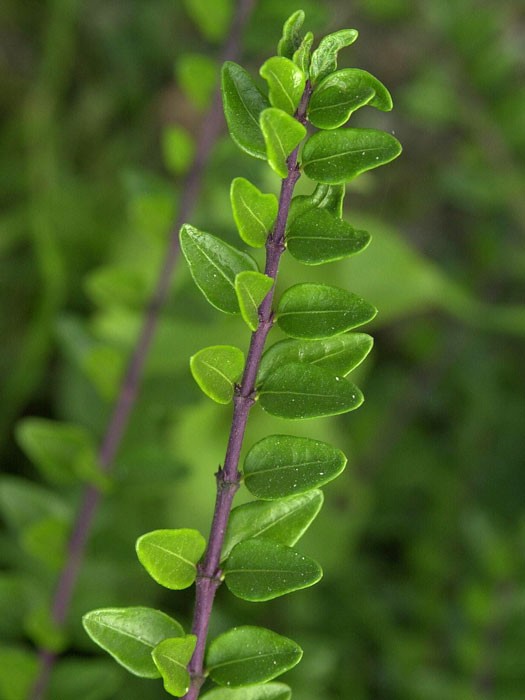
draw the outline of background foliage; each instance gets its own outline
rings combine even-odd
[[[524,470],[525,202],[525,58],[525,20],[518,0],[386,0],[326,1],[260,0],[245,37],[242,63],[252,70],[273,53],[283,20],[299,6],[323,33],[346,26],[359,28],[361,40],[342,55],[341,65],[355,65],[377,75],[391,90],[396,108],[389,115],[366,109],[366,126],[391,130],[404,145],[404,156],[388,167],[360,177],[346,195],[347,216],[374,234],[371,246],[358,259],[311,270],[315,280],[350,288],[381,309],[370,328],[377,342],[357,381],[367,397],[360,411],[328,421],[297,423],[294,432],[334,443],[351,457],[345,475],[326,489],[326,507],[304,541],[304,551],[322,561],[326,575],[321,585],[288,598],[250,606],[220,590],[213,622],[213,635],[236,624],[265,624],[301,642],[306,659],[289,677],[296,698],[510,700],[523,697],[525,486]],[[45,614],[81,486],[54,465],[71,464],[69,455],[41,455],[48,424],[27,421],[33,415],[82,427],[68,428],[77,474],[89,479],[90,441],[99,439],[160,260],[177,203],[177,186],[189,160],[196,128],[208,101],[228,17],[196,13],[199,2],[83,2],[72,0],[21,3],[9,0],[2,5],[1,94],[1,289],[0,514],[4,527],[0,541],[0,699],[17,700],[32,677],[34,644],[68,648],[54,675],[50,698],[165,698],[160,684],[132,678],[98,653],[79,625],[82,612],[97,607],[140,604],[161,607],[186,623],[191,619],[192,592],[174,597],[151,582],[135,557],[134,540],[145,531],[175,526],[208,530],[215,484],[212,475],[223,456],[230,412],[204,399],[190,377],[187,358],[202,346],[228,341],[244,347],[247,337],[241,321],[212,313],[181,264],[148,365],[145,383],[93,533],[64,642],[52,636]],[[224,137],[214,150],[194,224],[235,241],[228,191],[233,176],[248,177],[270,192],[279,182]],[[246,444],[282,429],[282,422],[256,410]],[[287,257],[280,282],[283,289],[298,280],[297,264]],[[191,77],[196,64],[210,76],[199,85]]]

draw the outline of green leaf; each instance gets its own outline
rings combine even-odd
[[[313,339],[330,337],[364,324],[373,319],[378,312],[375,308],[360,297],[341,288],[325,285],[304,283],[294,285],[284,292],[278,304],[277,313],[278,324],[285,333],[295,338]]]
[[[189,133],[181,127],[177,126],[170,126],[162,133],[162,142],[163,158],[167,168],[176,175],[184,174],[189,168],[193,160],[195,148],[193,140]]]
[[[345,184],[330,185],[318,183],[312,194],[295,196],[292,200],[287,222],[287,230],[291,227],[296,218],[313,209],[322,209],[327,211],[335,217],[341,218],[343,210],[343,203],[345,192]]]
[[[92,611],[83,616],[82,620],[84,628],[93,641],[110,654],[119,663],[134,675],[146,678],[159,678],[160,674],[151,656],[152,650],[162,641],[167,638],[184,636],[184,631],[179,623],[160,611],[145,607],[131,607],[127,608],[106,608]]]
[[[352,180],[360,174],[394,160],[402,151],[400,143],[391,135],[382,131],[371,129],[344,128],[330,131],[321,131],[312,135],[305,144],[302,153],[302,164],[305,174],[315,181],[330,184],[336,184]]]
[[[276,219],[278,208],[278,200],[274,194],[264,194],[245,178],[239,177],[232,180],[230,194],[233,216],[241,238],[244,242],[253,247],[263,247]]]
[[[301,35],[300,31],[305,19],[305,14],[303,10],[297,10],[284,22],[282,37],[278,44],[278,52],[279,56],[283,56],[288,58],[292,58],[295,51],[297,50],[301,43]]]
[[[236,689],[221,688],[217,688],[203,695],[201,700],[291,700],[291,689],[283,683],[269,683],[261,685],[251,685]]]
[[[293,220],[286,234],[287,248],[294,258],[308,265],[316,265],[338,260],[358,253],[365,249],[371,240],[370,234],[365,231],[355,230],[350,224],[343,220],[335,217],[325,209],[311,209]]]
[[[294,114],[299,104],[305,88],[306,77],[303,71],[291,60],[285,57],[279,56],[275,56],[268,59],[260,68],[260,74],[267,82],[269,86],[269,99],[272,106],[282,110],[290,115]]]
[[[319,366],[341,376],[346,376],[366,358],[373,346],[373,338],[367,334],[361,333],[350,333],[325,339],[313,340],[306,340],[286,339],[278,342],[269,348],[262,357],[258,374],[258,384],[263,383],[268,375],[279,367],[285,364],[301,362]]]
[[[288,174],[287,160],[289,156],[304,138],[306,134],[306,127],[281,109],[269,108],[261,112],[260,123],[266,145],[268,162],[274,171],[282,178],[286,178]]]
[[[308,108],[308,119],[315,126],[322,129],[333,129],[341,126],[347,122],[353,112],[364,105],[372,106],[384,111],[390,111],[393,105],[390,94],[384,85],[367,71],[352,68],[338,71],[325,77],[313,92]]]
[[[235,285],[241,314],[251,331],[256,331],[259,324],[258,308],[274,284],[274,280],[268,276],[258,272],[247,271],[238,274],[235,281]]]
[[[345,455],[338,449],[327,443],[308,438],[283,435],[271,435],[257,442],[250,450],[246,456],[244,464],[244,477],[245,485],[252,494],[261,499],[279,499],[294,495],[301,494],[325,484],[336,478],[344,469],[347,461]]]
[[[302,656],[302,649],[293,641],[270,630],[253,626],[240,626],[232,629],[219,636],[211,642],[207,655],[207,666],[212,679],[220,685],[236,688],[269,681],[295,666],[300,660]]]
[[[270,105],[267,99],[260,91],[249,74],[242,67],[228,60],[222,67],[222,91],[224,111],[229,131],[233,140],[242,150],[259,159],[266,160],[266,144],[259,123],[260,114]]]
[[[218,69],[217,62],[205,54],[193,53],[184,53],[177,60],[175,67],[177,81],[185,94],[199,110],[204,111],[209,105],[216,86],[218,75]]]
[[[311,54],[311,50],[314,38],[313,32],[307,32],[304,37],[299,47],[293,55],[293,62],[302,70],[306,77],[308,77],[309,73]]]
[[[233,14],[233,0],[215,0],[211,3],[207,0],[184,0],[186,10],[206,39],[212,41],[219,42],[223,40],[229,28]]]
[[[2,645],[0,648],[0,697],[3,700],[26,700],[31,697],[32,686],[35,682],[39,669],[39,662],[36,652],[15,646]]]
[[[310,76],[312,83],[316,83],[329,74],[334,72],[337,67],[337,55],[339,50],[354,43],[358,37],[358,32],[354,29],[344,29],[328,35],[321,40],[319,45],[312,55],[310,67]]]
[[[197,384],[206,395],[218,403],[227,404],[233,400],[235,385],[241,376],[244,368],[244,355],[241,350],[233,346],[212,346],[202,349],[190,358],[190,369]],[[244,274],[260,274],[258,273],[240,273]]]
[[[34,642],[36,647],[42,649],[58,654],[62,653],[68,647],[68,641],[66,632],[64,628],[59,626],[53,619],[51,610],[50,601],[46,600],[32,609],[24,619],[24,630],[29,638]]]
[[[70,521],[70,510],[58,495],[53,491],[21,477],[3,475],[0,479],[0,513],[4,521],[15,531],[23,531],[37,525],[44,520],[53,519],[60,520],[66,524]]]
[[[178,637],[163,640],[160,644],[156,646],[152,652],[153,660],[159,671],[163,679],[166,692],[176,697],[181,697],[185,695],[189,689],[190,685],[190,677],[187,666],[193,654],[197,639],[196,635],[187,635],[184,637]]]
[[[162,586],[174,590],[180,590],[191,586],[196,577],[196,565],[206,549],[206,542],[204,538],[196,529],[162,529],[149,532],[139,537],[136,543],[136,550],[138,559],[153,579]]]
[[[192,275],[195,282],[208,301],[216,308],[227,313],[239,313],[239,307],[235,290],[235,278],[238,273],[247,270],[257,270],[257,266],[254,260],[248,255],[229,245],[211,234],[203,232],[188,224],[184,224],[181,229],[180,234],[181,249],[187,261]]]
[[[22,419],[17,425],[16,437],[20,446],[46,479],[52,483],[61,484],[69,484],[78,481],[79,464],[89,455],[94,455],[96,451],[93,439],[89,432],[80,426],[34,417]]]
[[[306,493],[272,502],[254,501],[241,505],[233,509],[229,520],[222,552],[222,560],[227,559],[234,546],[244,540],[262,537],[285,545],[292,546],[296,543],[308,528],[319,512],[323,503],[323,493],[319,490],[310,490]]]
[[[67,555],[67,544],[70,533],[70,524],[68,520],[53,515],[41,518],[24,528],[21,533],[20,542],[23,549],[29,554],[45,564],[46,568],[57,571],[63,566]]]
[[[284,545],[262,538],[243,541],[234,547],[223,569],[227,587],[236,596],[242,599],[254,602],[266,601],[313,585],[322,578],[322,569],[314,560]]]
[[[284,365],[268,376],[260,389],[259,398],[261,407],[270,414],[289,419],[302,419],[341,414],[358,408],[363,402],[363,395],[357,387],[341,377],[335,376],[328,370],[312,365],[296,363]]]
[[[48,698],[58,698],[62,700],[113,700],[117,697],[124,675],[122,669],[109,659],[101,658],[89,658],[85,656],[79,658],[64,657],[54,666],[47,695]]]

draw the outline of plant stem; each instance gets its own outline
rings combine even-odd
[[[109,473],[123,438],[137,395],[145,364],[158,323],[161,311],[166,301],[174,271],[179,258],[179,229],[193,209],[199,196],[205,167],[211,151],[223,127],[221,95],[217,87],[210,108],[204,119],[197,143],[196,154],[191,168],[181,188],[181,208],[169,234],[169,245],[150,301],[146,309],[141,329],[126,371],[98,453],[99,466],[102,472]],[[83,492],[67,548],[67,560],[59,575],[52,603],[51,615],[54,623],[59,629],[64,627],[84,556],[89,535],[102,495],[94,486],[87,486]],[[220,61],[233,60],[239,55],[242,32],[257,0],[239,0],[228,38]],[[52,670],[58,655],[42,648],[39,652],[39,668],[29,697],[33,700],[41,700],[45,697]]]
[[[191,678],[191,687],[182,700],[197,700],[201,687],[205,680],[204,661],[206,642],[215,593],[222,582],[222,573],[220,567],[221,552],[234,496],[240,485],[239,460],[249,413],[255,401],[255,384],[260,362],[268,334],[273,324],[272,306],[280,259],[285,249],[285,228],[295,185],[301,174],[297,163],[299,145],[288,158],[288,175],[282,182],[276,221],[272,232],[267,239],[265,273],[274,280],[274,284],[259,308],[259,324],[257,330],[252,334],[243,377],[235,392],[233,414],[224,465],[217,473],[217,495],[207,550],[202,561],[197,567],[196,596],[192,633],[197,636],[195,651],[188,667]],[[306,112],[311,92],[311,87],[308,81],[295,117],[301,123],[306,123]]]

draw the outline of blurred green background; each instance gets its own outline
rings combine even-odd
[[[299,547],[322,562],[326,575],[318,586],[269,603],[245,604],[221,588],[214,614],[212,635],[236,624],[263,624],[294,638],[306,649],[302,663],[287,676],[297,700],[521,700],[525,695],[525,371],[525,8],[521,0],[259,0],[244,37],[242,63],[253,72],[275,51],[283,20],[302,6],[317,36],[346,26],[359,29],[360,41],[340,54],[340,66],[363,67],[384,82],[394,95],[393,113],[362,109],[353,122],[393,132],[405,147],[402,158],[349,184],[345,218],[373,233],[372,246],[354,260],[310,269],[286,259],[279,282],[280,289],[300,280],[322,280],[348,288],[374,303],[380,311],[370,330],[376,340],[373,354],[355,376],[367,399],[360,411],[337,418],[288,424],[254,409],[246,445],[271,432],[290,432],[328,440],[349,454],[345,475],[326,488],[326,506]],[[64,543],[82,488],[36,460],[23,436],[32,415],[79,426],[99,441],[176,213],[178,193],[211,92],[228,23],[228,2],[212,2],[202,15],[191,0],[4,0],[1,10],[0,75],[1,84],[0,355],[0,519],[0,699],[23,699],[33,677],[35,645],[50,638],[43,619],[64,554]],[[160,682],[135,679],[99,655],[79,624],[80,615],[93,607],[152,604],[191,624],[192,591],[172,594],[153,584],[134,557],[134,541],[144,531],[166,527],[197,527],[207,534],[214,498],[213,474],[223,457],[231,410],[204,399],[189,376],[188,356],[205,345],[233,342],[246,349],[249,335],[238,318],[224,317],[207,305],[180,264],[149,360],[139,401],[116,464],[113,484],[98,515],[70,617],[66,652],[53,675],[50,700],[166,698]],[[228,187],[233,176],[245,176],[270,192],[279,184],[264,164],[240,153],[225,135],[214,148],[192,223],[238,244],[229,206]],[[194,80],[196,66],[208,76],[201,84]],[[298,193],[312,189],[302,178]]]

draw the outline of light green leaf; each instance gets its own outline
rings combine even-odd
[[[327,211],[335,217],[341,218],[343,210],[343,203],[345,192],[345,184],[330,185],[318,183],[312,194],[308,195],[298,195],[292,199],[290,210],[287,221],[287,230],[291,227],[296,218],[313,209],[322,209]]]
[[[259,398],[261,407],[270,414],[289,419],[302,419],[341,414],[358,408],[364,400],[362,393],[355,385],[325,369],[312,365],[296,363],[284,365],[268,376],[260,389]]]
[[[308,490],[307,493],[271,502],[253,501],[239,506],[233,509],[229,520],[222,552],[222,560],[227,559],[233,547],[241,541],[260,537],[280,543],[284,545],[293,546],[305,532],[318,514],[323,504],[323,493],[319,490]]]
[[[343,220],[335,217],[325,209],[310,209],[292,221],[286,235],[287,247],[290,253],[299,261],[309,265],[317,265],[345,258],[358,253],[365,249],[371,240],[370,234],[365,231],[355,230],[350,224]]]
[[[244,368],[244,355],[241,350],[233,346],[219,345],[221,346],[212,346],[202,349],[190,358],[190,368],[193,376],[198,385],[205,394],[218,403],[226,404],[232,401],[234,393],[235,384],[241,376]],[[244,273],[248,274],[260,274],[258,273]]]
[[[46,516],[32,523],[21,531],[20,543],[24,551],[45,564],[46,568],[57,571],[64,565],[67,552],[67,543],[70,532],[70,522],[62,517],[52,516]]]
[[[177,175],[184,174],[189,168],[193,160],[195,149],[193,139],[186,130],[179,126],[170,126],[163,131],[162,138],[162,147],[164,163],[169,170]]]
[[[301,494],[325,484],[336,478],[344,469],[347,461],[345,455],[338,449],[327,443],[308,438],[285,435],[271,435],[257,442],[250,450],[246,456],[244,464],[244,482],[249,491],[258,498],[271,500],[285,498],[291,495]]]
[[[287,160],[289,156],[304,138],[306,134],[306,128],[286,112],[276,108],[268,108],[261,113],[260,122],[265,141],[268,161],[273,170],[282,178],[287,177],[288,173]]]
[[[372,106],[384,111],[390,111],[392,107],[392,99],[389,92],[383,84],[368,72],[358,69],[352,68],[338,71],[325,77],[313,92],[308,108],[308,119],[315,126],[322,129],[333,129],[341,126],[347,122],[353,112],[364,105]]]
[[[188,224],[184,224],[181,229],[180,234],[181,249],[188,263],[193,279],[208,301],[215,307],[227,313],[239,313],[239,307],[235,290],[235,278],[238,273],[247,270],[257,270],[257,266],[254,260],[248,255],[229,245],[211,234],[203,232]]]
[[[222,92],[225,116],[230,134],[233,140],[242,150],[259,159],[266,160],[266,144],[259,123],[259,116],[270,105],[268,100],[260,91],[249,74],[239,65],[228,60],[222,67]]]
[[[294,285],[284,292],[278,304],[277,313],[278,324],[285,333],[295,338],[313,339],[330,337],[364,324],[373,319],[378,312],[375,308],[360,297],[341,288],[333,286],[304,283]]]
[[[232,209],[235,222],[242,240],[252,247],[263,247],[276,219],[278,208],[278,200],[274,194],[264,194],[245,178],[239,177],[233,180],[231,185],[230,194]]]
[[[394,160],[403,151],[400,143],[391,135],[382,131],[371,129],[344,128],[330,131],[321,131],[312,135],[305,144],[302,153],[302,164],[305,174],[315,181],[330,184],[336,184],[352,180],[360,174]]]
[[[27,635],[34,643],[37,648],[43,649],[58,654],[62,653],[68,646],[67,634],[64,628],[60,627],[53,619],[49,600],[45,600],[42,604],[33,607],[25,617],[23,622],[24,630]]]
[[[282,110],[290,115],[294,114],[299,104],[305,88],[306,77],[303,71],[291,60],[282,56],[274,56],[267,60],[260,68],[260,74],[267,82],[269,86],[269,99],[272,106]]]
[[[167,638],[184,636],[183,628],[176,621],[160,611],[145,607],[130,607],[128,608],[106,608],[92,611],[83,616],[82,620],[84,628],[93,641],[110,654],[119,663],[134,675],[146,678],[159,678],[160,674],[151,656],[152,650],[162,641]]]
[[[196,565],[206,549],[206,542],[204,538],[196,529],[162,529],[149,532],[139,537],[136,543],[136,550],[139,561],[154,580],[161,585],[172,590],[180,590],[191,586],[196,577]]]
[[[337,67],[337,55],[339,50],[354,43],[358,37],[358,32],[354,29],[344,29],[328,35],[321,40],[319,45],[312,55],[310,67],[310,76],[312,83],[316,83],[329,74],[334,72]]]
[[[293,62],[302,70],[306,77],[308,77],[311,57],[311,50],[314,38],[313,32],[307,32],[304,37],[299,47],[293,55]]]
[[[274,284],[274,280],[270,277],[258,272],[248,271],[239,273],[235,280],[235,286],[242,317],[252,331],[256,331],[259,324],[258,308]]]
[[[31,697],[32,687],[36,680],[39,668],[39,663],[37,653],[21,647],[2,645],[0,648],[0,697],[3,700],[25,700]]]
[[[236,689],[220,688],[214,689],[202,696],[202,700],[291,700],[291,689],[283,683],[269,683],[261,685],[251,685]]]
[[[322,569],[314,560],[284,545],[263,538],[243,541],[234,547],[223,569],[227,587],[236,596],[244,600],[255,602],[267,601],[286,594],[312,586],[322,578]]]
[[[211,3],[207,0],[184,0],[186,10],[206,39],[216,42],[219,42],[223,40],[229,28],[234,9],[233,0],[215,0]],[[198,79],[197,75],[194,79]]]
[[[190,677],[187,666],[193,654],[197,639],[196,635],[185,635],[187,636],[167,639],[164,640],[152,650],[152,654],[153,660],[159,671],[163,679],[166,692],[176,697],[181,697],[185,695],[189,689],[190,685]]]
[[[284,56],[288,58],[292,58],[295,51],[297,50],[301,43],[301,28],[305,19],[305,14],[303,10],[297,10],[286,20],[283,26],[283,30],[282,37],[278,44],[278,52],[279,56]]]
[[[263,383],[269,374],[284,364],[303,362],[321,367],[341,376],[346,376],[366,358],[373,346],[373,338],[367,334],[357,332],[316,340],[306,340],[286,339],[278,342],[269,348],[262,357],[258,374],[258,383]]]
[[[227,686],[234,688],[269,681],[295,666],[300,660],[302,656],[302,649],[293,641],[270,630],[253,626],[241,626],[232,629],[224,633],[212,641],[209,647],[207,657],[207,666],[212,679],[220,685]]]
[[[193,53],[183,53],[177,60],[175,67],[176,76],[178,83],[185,94],[198,109],[203,111],[209,106],[218,78],[218,67],[216,61],[205,54]]]

